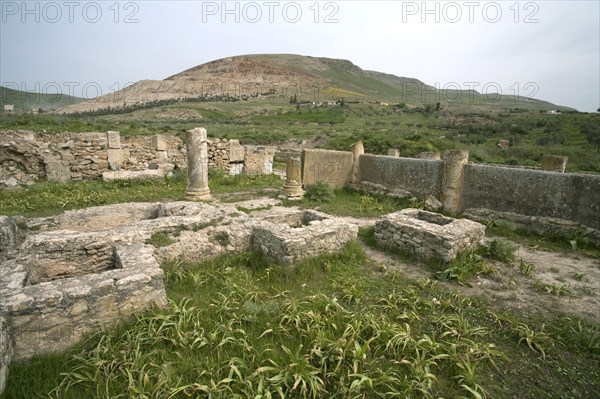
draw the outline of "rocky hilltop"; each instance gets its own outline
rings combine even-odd
[[[166,100],[198,99],[199,101],[244,100],[261,99],[267,97],[289,98],[294,94],[301,100],[324,102],[340,99],[366,101],[404,102],[408,104],[423,105],[425,92],[429,100],[436,89],[414,78],[401,77],[380,72],[364,70],[347,60],[286,54],[247,55],[224,58],[196,66],[162,80],[142,80],[119,91],[83,102],[58,109],[56,113],[76,113],[119,108]],[[539,100],[505,95],[497,97],[494,106],[507,108],[518,107],[534,109],[569,109]],[[452,98],[463,99],[453,102],[453,106],[473,105],[487,103],[480,93],[473,91],[462,95],[452,92]],[[448,93],[438,91],[441,103]]]

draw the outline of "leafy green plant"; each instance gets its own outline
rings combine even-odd
[[[533,286],[536,291],[558,296],[572,296],[574,295],[572,290],[569,286],[565,285],[558,285],[547,283],[537,280]]]
[[[532,264],[525,263],[523,259],[521,258],[518,264],[518,267],[519,271],[522,275],[529,276],[535,270],[535,266],[536,265]]]
[[[437,279],[446,281],[449,280],[455,280],[462,284],[468,284],[468,282],[472,277],[482,273],[487,274],[492,272],[492,269],[487,266],[483,257],[470,250],[467,251],[464,251],[451,263],[449,267],[441,271],[436,272],[433,276]]]
[[[323,181],[319,181],[319,182],[309,185],[305,188],[305,198],[311,201],[320,203],[325,202],[329,202],[333,200],[335,195],[329,184]]]
[[[540,353],[544,359],[546,355],[545,350],[549,347],[553,346],[553,342],[549,335],[545,331],[545,327],[546,326],[542,325],[540,330],[536,331],[530,328],[528,325],[522,323],[517,325],[512,328],[513,333],[517,335],[519,339],[519,343],[525,342],[530,349]]]
[[[490,256],[503,262],[509,263],[515,260],[515,253],[517,249],[517,245],[510,241],[500,238],[494,238],[490,243],[488,252],[489,256]]]

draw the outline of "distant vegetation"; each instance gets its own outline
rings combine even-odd
[[[313,140],[320,147],[343,150],[357,140],[363,140],[367,153],[384,154],[391,148],[399,148],[401,156],[413,156],[425,151],[441,151],[458,148],[470,150],[470,159],[475,162],[530,166],[539,166],[541,157],[546,154],[569,156],[568,171],[583,171],[600,173],[600,114],[565,111],[561,115],[518,108],[506,109],[483,108],[479,109],[450,110],[436,104],[409,105],[402,103],[386,106],[375,103],[343,102],[344,106],[337,105],[314,107],[310,104],[291,104],[288,98],[270,101],[176,102],[168,101],[164,104],[103,115],[54,115],[0,114],[0,129],[27,129],[42,133],[119,130],[122,135],[174,134],[181,135],[188,129],[198,126],[207,127],[210,137],[237,138],[248,144],[270,144],[287,140]],[[500,139],[510,140],[510,148],[502,149],[496,145]]]

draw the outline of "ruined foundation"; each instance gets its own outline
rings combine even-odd
[[[324,252],[333,252],[338,251],[352,239],[356,239],[358,232],[357,226],[341,220],[331,218],[327,215],[312,211],[307,211],[289,215],[283,220],[275,220],[261,223],[255,227],[252,239],[253,249],[262,253],[272,262],[287,264],[291,264],[307,258],[316,256]]]
[[[376,222],[375,229],[375,237],[378,243],[389,247],[396,248],[414,255],[423,260],[440,259],[446,262],[450,262],[455,259],[460,252],[469,249],[474,249],[482,245],[485,232],[485,226],[479,223],[464,219],[455,219],[435,213],[409,208],[395,213],[389,214]]]
[[[172,259],[201,262],[224,253],[243,253],[253,249],[263,252],[271,261],[289,264],[325,252],[336,252],[357,235],[358,227],[322,213],[279,207],[280,201],[273,199],[260,199],[231,204],[211,204],[187,201],[159,203],[133,203],[102,206],[66,212],[58,216],[39,218],[0,217],[0,389],[3,385],[11,361],[68,349],[80,341],[88,334],[116,324],[150,308],[167,306],[167,302],[160,263]],[[166,234],[172,243],[154,247],[152,237],[158,232]],[[248,215],[238,209],[256,209]]]

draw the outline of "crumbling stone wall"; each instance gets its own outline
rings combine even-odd
[[[64,182],[97,179],[134,178],[139,176],[156,177],[167,175],[175,170],[185,169],[187,156],[185,143],[179,137],[172,135],[139,136],[123,137],[117,131],[76,133],[46,134],[38,134],[28,131],[0,131],[0,188],[11,188],[21,184],[31,184],[40,177],[45,177],[50,181]],[[208,145],[209,167],[219,168],[231,174],[236,174],[244,171],[251,174],[271,173],[275,147],[248,146],[248,153],[237,139],[209,139]]]
[[[270,146],[254,146],[248,145],[244,147],[245,151],[244,160],[244,173],[249,174],[267,174],[272,173],[273,158],[277,148]]]
[[[0,309],[9,321],[9,329],[15,360],[25,359],[37,354],[46,353],[66,349],[76,343],[87,334],[104,326],[113,324],[118,320],[127,319],[133,314],[153,306],[167,306],[166,295],[163,284],[163,272],[154,258],[150,249],[141,244],[119,245],[114,248],[118,269],[76,277],[65,278],[38,284],[27,284],[25,278],[25,266],[16,262],[3,267],[12,267],[12,274],[4,276],[3,287],[0,291],[2,299]]]
[[[469,249],[474,249],[483,244],[485,232],[485,226],[479,223],[465,219],[455,219],[435,213],[409,208],[401,211],[386,215],[375,223],[375,237],[378,243],[407,252],[425,260],[438,259],[449,262],[455,259],[460,252]]]

